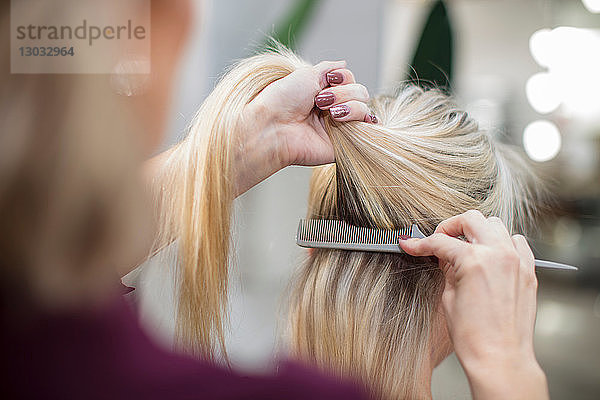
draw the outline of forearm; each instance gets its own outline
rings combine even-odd
[[[175,150],[176,146],[173,146],[167,150],[158,154],[145,162],[142,167],[142,172],[145,183],[152,189],[152,185],[156,182],[162,171],[169,157]]]

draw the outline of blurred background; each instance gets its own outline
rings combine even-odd
[[[520,147],[533,161],[557,198],[553,213],[539,222],[532,237],[535,256],[579,266],[579,273],[539,271],[540,284],[536,344],[538,358],[548,377],[552,399],[600,399],[600,0],[448,0],[443,2],[423,0],[206,0],[197,2],[195,27],[181,69],[179,85],[175,93],[167,147],[181,138],[200,104],[229,64],[251,54],[264,45],[266,35],[272,35],[291,46],[308,61],[345,59],[359,82],[365,84],[373,95],[389,92],[402,80],[418,78],[422,83],[445,86],[484,127],[508,142]],[[227,341],[235,366],[255,371],[268,368],[277,356],[286,286],[303,253],[293,242],[298,219],[305,215],[310,168],[289,167],[243,195],[236,203],[235,263],[231,288],[231,328]],[[170,347],[174,324],[172,265],[168,257],[151,260],[126,279],[136,283],[142,321],[158,341]],[[433,398],[459,399],[470,398],[468,384],[455,357],[450,357],[434,372]]]

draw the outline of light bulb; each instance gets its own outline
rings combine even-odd
[[[527,98],[531,106],[539,113],[546,114],[556,110],[561,103],[561,99],[559,89],[549,73],[538,73],[529,78],[526,85],[526,92]]]
[[[533,33],[529,41],[530,52],[535,61],[541,66],[546,67],[551,65],[554,52],[552,37],[552,31],[549,29],[542,29]]]
[[[561,147],[561,135],[556,125],[549,121],[545,120],[538,120],[531,123],[524,129],[523,138],[523,145],[528,156],[534,161],[543,162],[553,159],[558,153]]]
[[[587,10],[593,13],[600,13],[600,0],[582,0],[582,2]]]

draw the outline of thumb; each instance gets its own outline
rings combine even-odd
[[[452,237],[442,233],[436,233],[423,239],[416,239],[400,240],[399,245],[407,254],[415,256],[435,256],[441,261],[454,265],[460,262],[463,256],[468,250],[469,244],[464,242],[459,239]]]

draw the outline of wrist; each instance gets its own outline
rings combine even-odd
[[[491,357],[486,360],[472,361],[462,364],[470,384],[472,393],[474,399],[504,399],[508,398],[515,399],[549,399],[547,383],[545,374],[534,357],[506,355],[498,357]]]
[[[234,169],[236,177],[236,189],[238,196],[279,170],[287,166],[285,157],[282,157],[281,146],[281,139],[278,134],[275,121],[269,108],[256,99],[245,107],[238,126],[238,144],[234,157]]]

